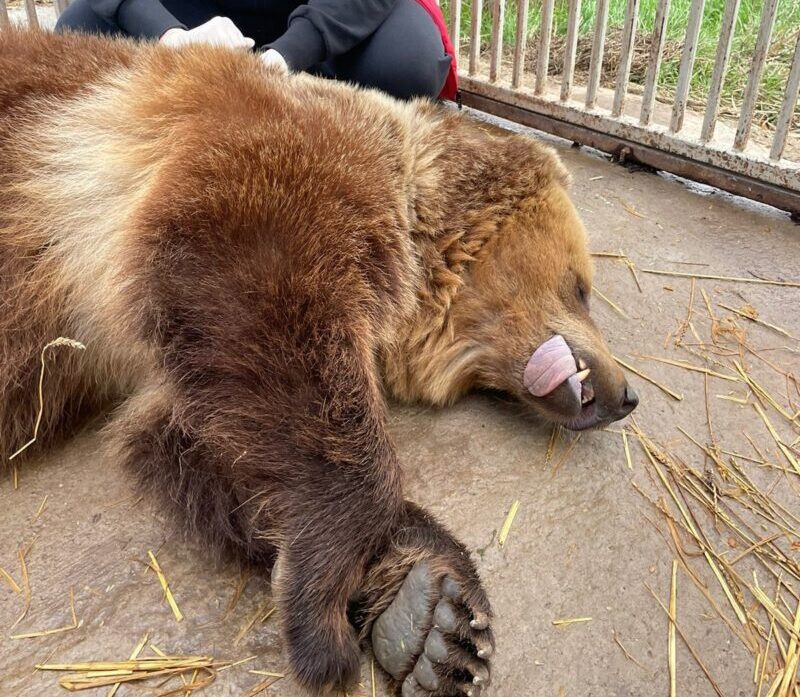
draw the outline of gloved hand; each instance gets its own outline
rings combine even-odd
[[[255,43],[253,39],[244,36],[228,17],[215,17],[207,22],[195,28],[188,30],[181,28],[171,28],[162,35],[159,42],[167,46],[178,48],[186,45],[202,43],[235,49],[252,49]]]
[[[285,59],[279,52],[273,49],[269,49],[259,55],[263,63],[267,68],[276,70],[281,74],[288,74],[290,71]]]

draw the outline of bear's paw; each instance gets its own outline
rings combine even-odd
[[[371,635],[373,653],[380,666],[400,684],[402,697],[479,697],[490,682],[489,658],[495,649],[490,624],[491,611],[482,592],[469,592],[475,581],[460,578],[454,570],[443,576],[434,573],[428,560],[416,562],[406,577],[392,602],[373,624]]]

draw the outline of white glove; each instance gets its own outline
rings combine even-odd
[[[284,75],[290,72],[288,65],[282,55],[277,51],[273,49],[269,49],[259,55],[265,67],[269,69],[275,70],[279,73]]]
[[[215,17],[207,22],[195,28],[188,30],[181,28],[171,28],[162,35],[159,41],[162,44],[170,47],[177,48],[187,45],[201,43],[234,49],[252,49],[255,44],[254,40],[244,36],[228,17]]]

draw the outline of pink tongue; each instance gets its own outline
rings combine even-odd
[[[541,397],[549,394],[564,382],[575,376],[577,372],[577,367],[572,353],[563,337],[556,335],[538,347],[529,360],[525,369],[523,379],[523,384],[534,396]],[[577,378],[570,380],[569,386],[580,400],[581,388],[580,383]]]

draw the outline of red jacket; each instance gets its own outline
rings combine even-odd
[[[445,51],[451,58],[450,69],[444,86],[439,98],[452,100],[456,99],[458,89],[456,55],[448,33],[448,29],[441,11],[435,0],[416,0],[430,15],[440,32]]]

